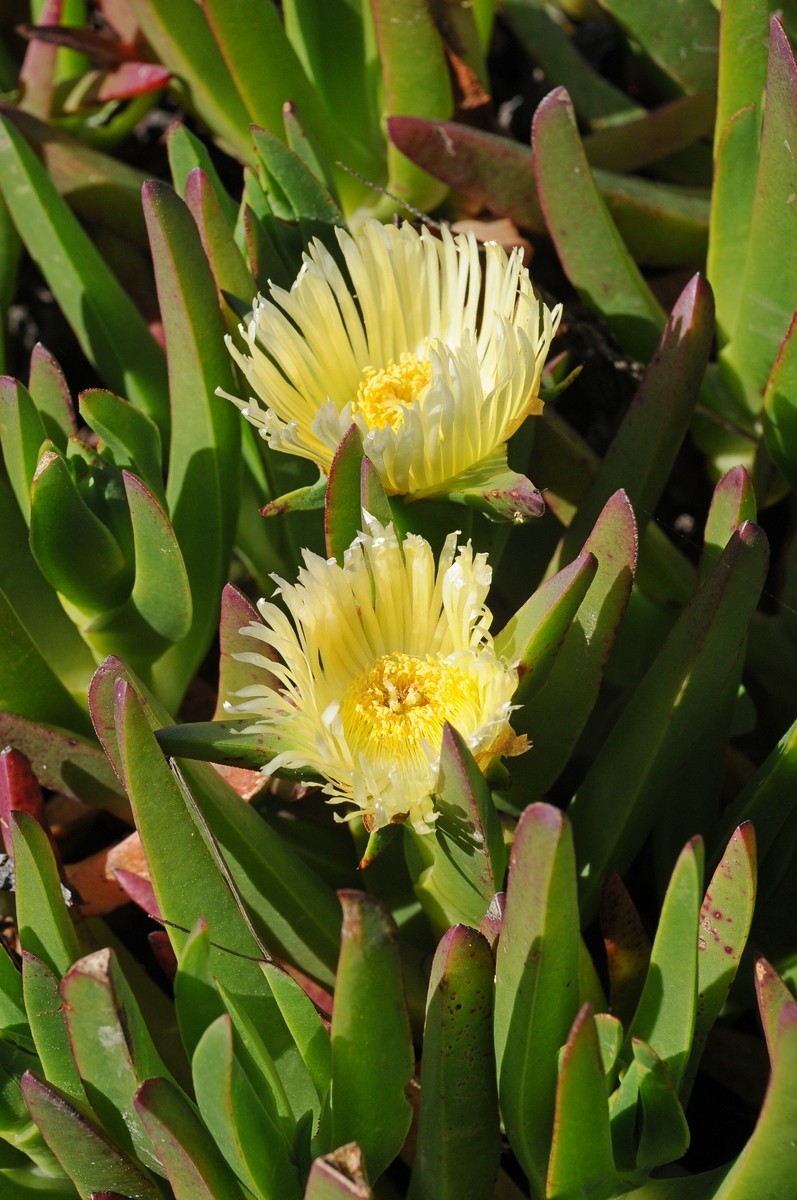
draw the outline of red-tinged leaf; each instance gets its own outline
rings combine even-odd
[[[704,532],[704,544],[699,567],[699,584],[703,583],[716,563],[734,531],[746,521],[756,519],[756,500],[752,482],[744,466],[732,467],[721,479],[714,490]]]
[[[183,553],[193,601],[193,621],[188,635],[162,657],[154,671],[168,704],[176,706],[204,655],[217,626],[219,597],[227,576],[239,505],[238,487],[240,443],[240,421],[233,405],[215,394],[217,386],[235,392],[232,362],[224,344],[224,328],[214,281],[204,255],[196,226],[184,202],[167,186],[150,182],[144,188],[143,197],[155,264],[156,280],[167,345],[172,421],[167,497],[173,527]]]
[[[360,1148],[356,1142],[352,1142],[314,1161],[309,1174],[304,1200],[372,1200],[372,1193],[368,1185],[364,1171],[365,1166]]]
[[[105,808],[129,824],[133,824],[129,803],[116,778],[108,759],[95,742],[59,728],[35,723],[14,714],[0,712],[0,745],[16,747],[31,763],[35,774],[43,786],[62,793],[71,799]]]
[[[530,149],[511,140],[462,124],[410,116],[395,116],[388,119],[388,130],[392,141],[405,155],[456,190],[462,192],[481,207],[485,207],[497,215],[508,217],[534,233],[545,234],[547,230],[538,197]]]
[[[764,433],[767,451],[792,486],[797,486],[797,312],[792,320],[774,363],[767,384],[764,397]]]
[[[256,607],[235,585],[227,583],[222,593],[219,632],[220,652],[218,697],[213,720],[221,720],[225,716],[224,701],[235,702],[235,693],[244,687],[255,684],[278,688],[278,679],[268,673],[263,662],[253,663],[240,661],[239,656],[243,654],[251,655],[256,652],[259,659],[276,661],[276,653],[270,645],[250,636],[244,636],[240,631],[251,624],[262,625],[262,620]]]
[[[587,158],[592,166],[618,172],[635,171],[689,146],[699,139],[713,135],[716,105],[712,97],[700,93],[679,97],[641,115],[638,119],[610,125],[585,137],[583,144]]]
[[[238,315],[224,301],[224,292],[250,306],[257,291],[257,287],[236,243],[211,179],[202,168],[196,167],[190,171],[186,181],[184,195],[185,201],[195,220],[206,256],[211,268],[230,332],[235,335],[239,321]]]
[[[713,1200],[757,1200],[766,1196],[787,1198],[793,1190],[797,1155],[797,1142],[793,1134],[797,1126],[797,1090],[793,1084],[797,1075],[797,1003],[790,1002],[783,1004],[777,1030],[777,1051],[765,1099],[753,1133],[714,1196]]]
[[[622,1183],[614,1168],[605,1077],[597,1029],[590,1005],[585,1003],[575,1020],[563,1052],[558,1078],[553,1141],[545,1195],[552,1200],[571,1200],[575,1197],[587,1195],[595,1200],[608,1200],[620,1192]]]
[[[161,1191],[141,1169],[112,1143],[106,1134],[85,1115],[77,1110],[71,1100],[57,1088],[29,1071],[22,1077],[21,1086],[27,1107],[50,1148],[67,1174],[75,1183],[82,1200],[89,1200],[96,1192],[111,1189],[131,1200],[161,1200]]]
[[[740,297],[735,333],[721,356],[721,363],[741,399],[752,413],[760,411],[761,395],[797,305],[797,214],[791,196],[797,192],[797,165],[790,147],[797,144],[797,67],[792,49],[779,17],[772,16],[769,61],[758,173],[744,273],[740,286]]]
[[[774,1067],[778,1048],[778,1031],[781,1014],[785,1005],[794,1003],[794,997],[786,984],[767,960],[762,956],[758,956],[755,962],[754,977],[759,1010],[771,1065]]]
[[[24,38],[54,46],[68,48],[90,59],[93,63],[112,68],[122,62],[136,60],[136,48],[119,39],[93,30],[55,21],[49,22],[43,18],[47,10],[47,6],[36,25],[26,24],[18,27],[18,31]]]
[[[338,892],[343,909],[343,925],[331,1031],[332,1045],[332,1086],[331,1143],[337,1146],[356,1139],[362,1150],[369,1178],[376,1180],[400,1151],[409,1130],[412,1113],[404,1091],[412,1075],[414,1054],[403,984],[397,931],[391,916],[378,900],[357,891]]]
[[[596,701],[607,658],[626,607],[636,567],[638,538],[633,510],[625,493],[619,490],[606,504],[581,553],[594,555],[598,562],[597,572],[576,614],[545,686],[513,716],[513,729],[530,737],[531,749],[512,763],[513,787],[508,794],[510,800],[519,806],[544,794],[566,765]],[[579,689],[574,692],[571,681],[579,677]]]
[[[698,1000],[693,1041],[688,1065],[682,1088],[682,1095],[687,1102],[703,1051],[710,1032],[724,1005],[738,970],[752,923],[757,883],[757,858],[755,834],[752,824],[747,822],[735,831],[706,891],[700,914],[700,930],[698,940]]]
[[[710,285],[699,275],[695,275],[676,302],[658,345],[620,427],[603,459],[597,476],[565,535],[559,561],[565,563],[572,559],[589,533],[607,500],[621,485],[635,508],[640,537],[644,533],[651,515],[655,510],[690,423],[711,349],[714,329],[714,306]]]
[[[720,699],[724,685],[735,664],[764,583],[769,557],[767,538],[758,527],[747,521],[732,537],[705,583],[674,625],[658,655],[613,728],[570,805],[579,860],[582,918],[588,921],[597,908],[604,877],[609,869],[625,870],[641,847],[655,818],[658,804],[673,780],[684,755],[697,744]],[[619,793],[615,782],[621,778],[625,782]]]
[[[51,833],[45,816],[42,792],[28,759],[17,749],[7,747],[0,754],[0,837],[7,853],[13,858],[13,846],[10,831],[10,816],[12,812],[26,812],[35,819],[47,835],[59,868],[61,864],[60,851]]]
[[[163,930],[157,930],[147,934],[147,939],[158,964],[168,980],[173,983],[176,975],[177,967],[177,959],[167,933]]]
[[[37,116],[45,119],[51,116],[57,52],[57,45],[39,39],[31,40],[26,51],[19,78],[22,89],[20,107]],[[59,26],[62,14],[63,0],[46,0],[38,19],[41,26]]]
[[[363,457],[362,435],[356,425],[352,425],[338,446],[331,466],[325,497],[325,531],[327,556],[336,558],[342,566],[344,552],[363,528],[363,520],[361,506],[361,465]]]
[[[78,432],[77,420],[69,389],[62,371],[54,356],[39,342],[34,347],[31,353],[28,389],[43,422],[47,437],[65,451],[68,438]]]
[[[554,1123],[558,1051],[566,1040],[578,1010],[579,937],[574,854],[570,826],[563,813],[549,805],[533,804],[521,815],[512,849],[504,917],[496,957],[495,1010],[495,1042],[500,1104],[509,1141],[538,1195],[543,1193]]]
[[[174,1191],[176,1200],[242,1200],[242,1188],[190,1103],[174,1085],[163,1079],[153,1078],[142,1083],[133,1100],[134,1107],[146,1129]]]
[[[653,355],[665,322],[664,313],[632,259],[595,185],[578,133],[572,106],[566,91],[558,87],[545,97],[535,112],[532,135],[535,173],[539,198],[550,234],[554,241],[565,272],[583,299],[602,315],[626,352],[645,363]]]
[[[140,62],[124,62],[110,73],[104,74],[96,90],[96,100],[101,103],[117,100],[123,100],[157,91],[167,86],[171,77],[171,72],[160,64]]]
[[[417,1148],[408,1196],[415,1200],[491,1200],[500,1158],[500,1131],[492,1027],[494,958],[484,937],[468,926],[456,925],[445,934],[439,945],[432,966],[425,1022]]]
[[[114,868],[113,874],[120,886],[127,896],[145,912],[156,919],[161,920],[161,914],[151,881],[139,875],[122,868]]]
[[[616,872],[610,872],[604,886],[601,905],[600,918],[608,964],[611,1008],[613,1014],[620,1019],[624,1026],[628,1027],[636,1010],[644,986],[651,954],[651,944],[635,906],[620,877]]]

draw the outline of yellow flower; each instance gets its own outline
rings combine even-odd
[[[473,234],[453,236],[444,226],[441,241],[424,228],[420,236],[408,223],[399,228],[368,220],[357,237],[335,230],[354,292],[332,256],[316,239],[290,292],[271,285],[271,300],[258,296],[248,326],[241,328],[250,353],[243,354],[227,342],[255,395],[248,402],[229,396],[274,448],[307,457],[328,471],[340,440],[354,421],[363,433],[365,450],[390,494],[423,493],[451,480],[478,462],[491,459],[529,414],[542,411],[538,394],[543,366],[561,315],[561,306],[552,311],[536,299],[519,250],[508,257],[496,243],[486,245],[484,274]]]
[[[257,714],[265,724],[282,729],[295,748],[272,761],[266,770],[307,768],[324,776],[332,803],[353,802],[371,830],[407,816],[418,832],[427,832],[435,818],[432,794],[436,784],[444,723],[451,722],[479,759],[506,744],[517,672],[497,658],[489,631],[491,616],[484,603],[492,575],[484,554],[473,555],[470,544],[457,548],[457,533],[448,536],[436,570],[430,544],[412,533],[400,544],[391,524],[385,529],[365,513],[370,528],[346,550],[343,566],[305,551],[297,585],[275,580],[292,622],[276,604],[260,601],[263,624],[253,623],[240,631],[276,649],[282,662],[257,653],[237,656],[277,676],[283,690],[253,684],[236,694],[240,702],[226,705],[229,712]]]

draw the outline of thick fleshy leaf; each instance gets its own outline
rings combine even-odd
[[[220,652],[218,696],[214,720],[223,718],[225,701],[234,702],[234,694],[242,688],[257,683],[276,687],[276,677],[268,676],[260,665],[239,661],[235,656],[252,652],[253,640],[241,634],[243,628],[254,623],[263,624],[258,611],[249,599],[234,584],[228,583],[222,592],[219,631]],[[258,653],[267,658],[274,657],[276,653],[268,644],[257,642]]]
[[[584,301],[599,311],[627,353],[646,362],[654,352],[665,322],[664,313],[633,261],[594,183],[578,133],[572,106],[565,90],[556,89],[544,98],[535,113],[532,137],[535,176],[542,210],[566,273]]]
[[[357,1140],[367,1165],[368,1178],[375,1181],[400,1151],[409,1130],[412,1112],[404,1092],[413,1072],[412,1038],[404,993],[397,930],[391,917],[379,901],[358,891],[343,891],[338,894],[343,908],[343,925],[331,1031],[332,1047],[332,1067],[330,1136],[333,1147]]]
[[[261,967],[285,1022],[308,1070],[319,1099],[323,1099],[331,1079],[331,1048],[329,1034],[312,1002],[296,981],[275,963],[262,963]]]
[[[690,1132],[682,1107],[666,1066],[653,1049],[639,1038],[634,1038],[632,1044],[633,1058],[626,1071],[611,1111],[611,1129],[615,1162],[619,1170],[631,1170],[635,1167],[647,1171],[680,1158],[689,1146]]]
[[[482,920],[493,896],[502,889],[506,863],[506,853],[501,826],[488,783],[469,750],[466,741],[450,724],[446,723],[443,733],[435,806],[438,818],[434,826],[435,849],[433,866],[425,871],[416,884],[416,891],[433,923],[444,930],[451,925],[460,924],[477,928]]]
[[[627,32],[642,46],[655,62],[686,93],[700,92],[713,96],[717,87],[719,28],[719,15],[709,0],[691,0],[674,8],[665,0],[650,0],[641,6],[630,0],[602,0],[602,6],[610,12]]]
[[[663,904],[644,987],[621,1054],[627,1062],[631,1059],[632,1039],[641,1039],[651,1047],[666,1065],[673,1085],[679,1089],[686,1070],[696,1019],[698,992],[698,926],[700,918],[703,886],[703,842],[697,837],[685,847],[675,867]]]
[[[0,162],[3,194],[21,236],[44,275],[86,354],[112,389],[125,395],[155,420],[164,432],[168,431],[168,394],[164,355],[137,310],[45,173],[44,167],[9,121],[0,118]]]
[[[759,151],[759,96],[756,101],[734,112],[721,132],[716,148],[707,267],[716,300],[718,335],[721,346],[733,335],[737,323],[746,253],[739,250],[747,247],[755,198]],[[751,11],[754,6],[736,5]]]
[[[548,805],[535,804],[527,808],[519,821],[511,854],[506,905],[496,956],[495,1043],[501,1109],[511,1146],[538,1193],[542,1194],[547,1171],[554,1121],[558,1050],[565,1042],[578,1009],[579,936],[574,854],[569,822],[560,811]]]
[[[166,139],[173,184],[178,194],[184,199],[187,180],[191,172],[196,168],[201,168],[209,180],[214,190],[227,222],[231,229],[235,228],[237,217],[237,206],[224,187],[206,145],[189,130],[182,122],[175,122],[168,131]]]
[[[160,1162],[133,1106],[134,1094],[142,1081],[153,1076],[172,1079],[157,1051],[135,998],[111,949],[102,949],[79,960],[65,975],[60,986],[71,1046],[89,1101],[103,1125],[121,1149],[156,1171],[160,1172]]]
[[[755,963],[755,985],[761,1021],[766,1039],[770,1062],[774,1067],[778,1049],[779,1022],[784,1005],[794,1002],[794,997],[785,983],[764,957],[758,956]]]
[[[752,482],[744,466],[737,466],[728,471],[718,483],[713,494],[704,532],[704,543],[699,566],[699,584],[703,583],[715,565],[734,531],[747,521],[754,521],[757,515],[755,495]]]
[[[325,501],[328,482],[326,475],[322,473],[316,483],[306,485],[284,494],[270,501],[262,509],[260,514],[264,517],[278,516],[286,513],[316,511],[325,508]]]
[[[25,1003],[30,1029],[46,1080],[59,1088],[74,1101],[87,1105],[87,1098],[71,1048],[58,979],[46,964],[29,952],[23,951],[23,984]]]
[[[720,24],[720,46],[715,149],[729,121],[742,109],[752,104],[759,105],[766,84],[770,13],[780,7],[772,0],[768,0],[763,4],[750,4],[743,0],[727,0]]]
[[[326,549],[328,557],[336,558],[339,564],[343,565],[343,555],[363,527],[363,519],[361,507],[361,465],[363,458],[362,436],[357,426],[352,425],[338,446],[331,466],[324,500]]]
[[[614,1169],[605,1078],[596,1024],[589,1005],[581,1009],[568,1038],[559,1070],[553,1142],[545,1195],[553,1200],[577,1200],[585,1195],[601,1200],[616,1196],[622,1185]]]
[[[102,441],[103,452],[109,452],[116,467],[132,469],[141,479],[161,505],[165,508],[161,439],[157,426],[144,413],[113,393],[99,389],[89,389],[79,394],[81,415]]]
[[[538,0],[507,0],[503,6],[511,24],[525,50],[543,71],[551,86],[567,86],[577,112],[587,122],[597,125],[608,118],[627,119],[642,115],[642,110],[631,98],[601,75],[581,53],[559,23]]]
[[[55,442],[61,449],[65,451],[68,438],[78,432],[77,421],[69,389],[62,371],[54,356],[40,343],[36,343],[31,354],[28,388],[45,426],[47,436]]]
[[[643,990],[650,960],[651,944],[635,906],[620,877],[616,872],[610,872],[604,886],[601,904],[600,918],[606,952],[610,987],[611,1010],[627,1028],[630,1024]]]
[[[56,1157],[76,1186],[82,1200],[90,1200],[95,1193],[105,1190],[117,1191],[130,1200],[161,1200],[161,1192],[127,1155],[123,1154],[89,1118],[75,1108],[69,1098],[50,1084],[28,1071],[22,1078],[21,1085],[28,1109]]]
[[[0,839],[7,854],[13,859],[13,844],[10,828],[10,817],[12,812],[25,812],[32,816],[37,823],[41,825],[47,835],[57,862],[60,867],[60,853],[46,822],[42,792],[28,759],[17,749],[8,745],[0,754]]]
[[[783,1006],[778,1027],[777,1052],[767,1094],[754,1132],[715,1195],[715,1200],[750,1200],[767,1194],[786,1197],[793,1186],[797,1149],[793,1135],[797,1120],[797,1095],[793,1086],[797,1068],[797,1004],[789,1003]]]
[[[42,721],[58,725],[67,730],[74,729],[82,735],[90,734],[90,724],[84,710],[80,707],[53,670],[21,621],[4,592],[0,589],[0,710],[0,721],[5,721],[7,712],[32,722]]]
[[[245,718],[172,726],[157,730],[157,740],[164,754],[170,757],[198,760],[254,770],[259,770],[278,754],[294,746],[288,735],[265,728],[252,733],[243,733],[245,729],[252,728],[252,718]],[[279,772],[280,777],[310,780],[313,774],[305,770],[287,770]],[[257,682],[263,682],[262,672]]]
[[[710,1031],[724,1005],[738,970],[752,922],[757,880],[757,863],[755,833],[752,825],[748,821],[734,832],[722,860],[714,873],[702,903],[698,941],[698,992],[694,1034],[686,1073],[682,1086],[682,1093],[687,1100]]]
[[[163,1079],[154,1078],[145,1081],[137,1091],[134,1101],[135,1109],[148,1132],[177,1200],[243,1200],[245,1193],[190,1103],[174,1085]]]
[[[0,953],[0,1030],[18,1030],[23,1031],[27,1023],[27,1018],[23,994],[22,975],[12,961],[9,951],[4,949]]]
[[[609,869],[624,870],[630,863],[646,837],[655,816],[657,804],[674,777],[680,758],[698,741],[736,661],[765,578],[768,561],[768,545],[763,532],[748,521],[732,537],[709,577],[676,623],[655,660],[614,727],[569,806],[580,865],[582,918],[589,920],[597,907],[603,880]],[[624,778],[623,792],[617,793],[616,779]]]
[[[384,113],[388,117],[407,114],[430,118],[447,119],[451,117],[454,105],[448,66],[442,41],[424,0],[371,0],[384,84]],[[392,142],[388,147],[388,187],[393,194],[423,209],[433,209],[445,195],[445,190],[405,157]]]
[[[238,509],[239,418],[232,405],[214,393],[217,386],[235,392],[232,362],[224,344],[224,328],[213,278],[202,250],[197,228],[186,206],[169,187],[152,183],[144,187],[144,204],[153,251],[159,301],[164,323],[169,369],[172,420],[167,497],[172,525],[181,548],[191,587],[194,617],[189,634],[162,658],[155,670],[160,689],[169,704],[176,704],[205,654],[217,625],[219,596],[227,575]]]
[[[31,490],[30,538],[32,551],[40,568],[50,584],[83,613],[92,616],[100,615],[122,604],[128,598],[133,582],[133,568],[115,536],[84,500],[66,460],[52,450],[44,450],[38,465]]]
[[[767,384],[764,397],[764,435],[767,450],[775,463],[792,486],[797,486],[797,373],[797,318],[793,318],[774,363]]]
[[[457,925],[446,933],[438,947],[432,967],[425,1022],[417,1148],[409,1194],[410,1200],[491,1200],[500,1158],[500,1135],[492,1023],[494,959],[485,937],[465,925]]]
[[[300,157],[273,133],[254,126],[252,131],[256,151],[269,184],[270,195],[275,189],[284,196],[298,223],[305,247],[317,236],[335,257],[341,257],[334,229],[345,227],[341,213],[322,181],[316,177]]]
[[[360,498],[361,508],[367,513],[374,517],[385,527],[393,520],[399,535],[403,532],[395,516],[376,469],[370,459],[364,457],[361,463],[360,484]]]
[[[713,301],[710,286],[697,274],[683,291],[670,316],[661,339],[620,427],[603,459],[597,476],[566,533],[559,559],[564,564],[575,555],[589,533],[609,497],[622,485],[635,510],[638,528],[641,536],[656,507],[689,426],[711,349],[714,327]]]
[[[508,662],[518,664],[519,685],[515,698],[515,703],[526,703],[544,686],[555,664],[573,619],[594,579],[598,566],[596,557],[589,552],[580,556],[537,590],[495,638],[496,653]]]
[[[44,786],[85,803],[105,808],[130,824],[132,820],[129,804],[107,759],[95,742],[58,728],[34,723],[14,714],[0,712],[0,744],[13,746],[28,758],[39,781]]]
[[[23,517],[30,523],[30,489],[37,467],[41,447],[48,435],[35,403],[24,385],[8,376],[2,376],[0,380],[0,439],[7,475]]]
[[[543,515],[545,506],[540,490],[526,477],[508,467],[506,446],[501,446],[486,459],[476,463],[461,474],[440,484],[413,494],[410,500],[445,498],[452,502],[476,509],[492,521],[518,524]]]
[[[611,124],[584,138],[584,149],[591,166],[619,172],[634,171],[654,163],[666,156],[691,145],[698,139],[713,134],[716,106],[712,97],[698,93],[690,96],[680,97],[642,114],[636,119],[617,124]],[[579,106],[571,85],[563,80],[555,80],[566,86],[578,113]]]
[[[223,301],[225,293],[241,301],[249,309],[258,288],[235,242],[221,202],[210,177],[201,167],[196,167],[189,174],[185,184],[184,197],[197,225],[204,250],[211,268],[219,294],[219,300]],[[222,304],[229,331],[234,335],[240,318],[228,304]]]
[[[235,1055],[233,1045],[233,1026],[229,1016],[220,1016],[205,1032],[193,1056],[192,1067],[197,1101],[203,1120],[227,1162],[244,1186],[263,1200],[298,1200],[301,1193],[298,1172],[290,1160],[289,1144],[284,1134],[262,1106]]]
[[[545,686],[513,716],[513,729],[530,737],[531,749],[512,764],[512,775],[518,782],[508,794],[511,800],[521,805],[531,798],[542,797],[567,763],[596,701],[605,665],[630,593],[637,557],[637,534],[633,510],[627,497],[621,490],[609,499],[581,553],[592,554],[598,560],[598,569],[566,635],[564,643]],[[573,692],[572,679],[578,676],[579,689]]]
[[[740,286],[740,297],[735,333],[720,360],[746,406],[754,413],[760,410],[760,398],[797,304],[795,233],[797,218],[790,197],[797,189],[797,168],[788,147],[797,141],[797,65],[787,36],[778,17],[772,17],[769,62],[759,164],[744,274]]]
[[[64,899],[55,859],[47,835],[35,819],[27,813],[17,812],[9,818],[14,847],[17,924],[22,948],[36,955],[60,978],[80,955],[78,938]]]

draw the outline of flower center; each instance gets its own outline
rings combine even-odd
[[[370,668],[355,678],[345,692],[341,706],[341,717],[347,744],[356,762],[363,751],[368,761],[388,768],[393,765],[404,772],[414,763],[425,771],[427,762],[423,749],[424,740],[435,753],[439,750],[444,722],[449,721],[464,733],[470,732],[479,703],[478,683],[474,674],[436,658],[419,659],[402,653],[381,656]]]
[[[396,431],[403,424],[404,408],[412,405],[428,386],[431,376],[431,366],[428,360],[404,354],[398,364],[391,361],[386,368],[379,370],[373,367],[365,368],[356,401],[356,410],[362,413],[370,428],[384,428],[387,424]]]

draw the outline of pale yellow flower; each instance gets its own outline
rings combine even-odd
[[[354,421],[362,431],[365,449],[390,494],[431,492],[479,462],[491,461],[528,415],[542,410],[538,395],[544,363],[561,315],[561,306],[551,311],[535,297],[520,251],[509,256],[495,242],[486,245],[484,274],[474,234],[454,236],[443,226],[441,240],[424,228],[420,236],[408,223],[399,228],[369,219],[356,237],[336,229],[354,293],[330,253],[316,239],[290,292],[271,285],[271,300],[258,296],[248,325],[241,328],[250,353],[243,354],[227,341],[254,394],[247,402],[229,396],[274,448],[307,457],[328,472],[337,444]]]
[[[281,662],[257,653],[237,656],[278,677],[282,690],[254,684],[235,694],[239,702],[225,705],[230,712],[256,714],[262,722],[282,730],[295,747],[269,763],[265,770],[308,768],[324,776],[331,803],[352,802],[373,830],[407,815],[418,832],[428,832],[435,817],[433,800],[444,724],[450,721],[479,759],[506,743],[518,672],[497,658],[489,631],[491,616],[484,603],[492,575],[484,554],[473,555],[470,543],[458,548],[456,532],[448,537],[436,571],[430,544],[412,533],[400,544],[391,524],[386,529],[369,517],[369,533],[359,535],[346,552],[343,566],[305,551],[297,585],[277,579],[278,590],[293,621],[273,603],[262,600],[258,606],[263,620],[241,630],[278,651]]]

